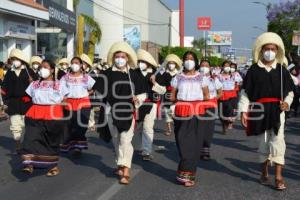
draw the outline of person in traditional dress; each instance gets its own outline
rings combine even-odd
[[[12,62],[12,66],[5,75],[1,90],[2,95],[4,104],[8,106],[7,113],[9,115],[11,126],[10,124],[10,129],[13,135],[16,145],[16,152],[18,153],[20,149],[24,126],[25,126],[24,121],[24,116],[27,111],[31,105],[30,99],[28,97],[25,91],[28,86],[33,79],[33,71],[29,67],[29,63],[28,59],[21,50],[17,49],[13,49],[10,53],[10,58]]]
[[[97,102],[95,94],[95,90],[91,95],[90,93],[90,99],[92,106],[90,113],[89,121],[88,126],[88,130],[93,131],[97,130],[96,129],[95,124],[96,124],[95,119],[95,109]],[[92,62],[88,55],[82,53],[80,57],[83,62],[83,68],[82,66],[84,73],[85,73],[91,76],[92,78],[96,80],[97,76],[98,75],[94,73],[93,69],[92,65],[93,66]]]
[[[55,72],[55,77],[58,81],[59,80],[65,75],[69,72],[69,63],[67,58],[63,58],[59,60],[57,64],[58,65]]]
[[[48,178],[59,174],[58,162],[59,158],[59,147],[64,126],[62,120],[64,117],[62,101],[63,101],[68,92],[64,85],[54,79],[55,63],[49,60],[43,60],[38,73],[41,80],[33,81],[26,90],[26,92],[31,99],[33,104],[27,112],[25,116],[25,133],[21,151],[24,168],[23,169],[24,172],[33,173],[34,168],[50,168],[47,174]]]
[[[178,166],[176,179],[181,184],[187,187],[192,187],[195,183],[197,165],[200,158],[204,135],[204,121],[199,117],[205,115],[205,107],[202,102],[209,100],[209,95],[208,82],[207,78],[197,71],[199,68],[198,63],[198,59],[195,53],[188,51],[183,55],[184,71],[173,78],[171,85],[173,86],[171,100],[176,103],[175,107],[174,128],[176,142],[180,157],[180,161]]]
[[[74,155],[77,156],[81,155],[82,150],[87,149],[88,147],[87,139],[85,135],[87,130],[91,107],[91,104],[89,96],[94,92],[93,87],[95,83],[95,80],[87,74],[83,72],[83,67],[82,69],[83,62],[80,57],[74,57],[71,61],[71,71],[61,78],[61,82],[67,88],[69,92],[66,99],[65,116],[70,118],[67,125],[67,131],[64,142],[61,146],[61,151],[66,153],[67,152],[73,151]]]
[[[204,124],[204,132],[203,145],[202,150],[201,159],[206,160],[210,160],[210,150],[211,142],[213,138],[213,134],[215,129],[215,121],[217,117],[217,114],[218,100],[222,95],[222,84],[219,80],[217,76],[212,75],[210,63],[208,60],[202,60],[200,63],[200,72],[202,75],[207,77],[209,84],[208,83],[209,95],[209,101],[207,101],[206,111],[205,115]]]
[[[161,96],[166,93],[166,84],[165,80],[160,77],[156,77],[156,70],[158,66],[157,62],[155,60],[151,54],[145,50],[139,49],[137,53],[138,61],[138,67],[137,72],[141,79],[139,83],[147,92],[147,99],[143,102],[138,111],[137,120],[142,123],[143,128],[140,139],[142,144],[142,150],[141,154],[143,158],[143,160],[148,161],[153,159],[152,150],[154,135],[154,126],[157,115],[160,115],[160,109]]]
[[[230,64],[232,63],[228,61],[224,61],[222,65],[223,69],[222,68],[222,72],[218,77],[223,86],[222,87],[223,93],[221,99],[220,97],[219,106],[219,111],[220,117],[222,124],[223,130],[223,134],[226,134],[228,130],[233,128],[233,122],[235,121],[236,115],[235,111],[236,99],[238,96],[236,89],[236,84],[237,80],[236,79],[231,73],[231,69]]]
[[[165,69],[164,73],[163,71],[157,75],[158,79],[164,79],[166,86],[167,91],[164,96],[163,101],[163,107],[165,112],[165,116],[167,127],[165,134],[165,135],[170,136],[172,133],[172,127],[174,112],[175,105],[170,101],[171,91],[172,90],[171,83],[172,78],[174,78],[180,71],[182,66],[182,62],[180,58],[176,55],[175,54],[171,54],[166,57],[164,62],[163,65],[165,65]]]
[[[130,171],[134,149],[132,144],[132,140],[134,133],[136,111],[148,95],[139,82],[139,76],[136,71],[137,61],[137,57],[135,52],[129,44],[125,42],[118,42],[113,44],[108,53],[108,62],[111,67],[103,72],[102,80],[98,79],[96,86],[97,91],[104,97],[104,101],[106,104],[105,111],[108,123],[108,127],[106,126],[102,129],[98,129],[100,136],[103,134],[111,134],[106,138],[112,138],[113,143],[115,148],[117,169],[115,173],[119,176],[119,183],[127,185],[130,181]]]
[[[32,58],[31,56],[30,62],[30,66],[34,73],[33,78],[32,76],[33,80],[38,80],[39,78],[39,68],[41,64],[42,60],[42,58],[38,56],[33,56]]]
[[[283,190],[287,187],[283,179],[282,170],[285,163],[285,156],[286,146],[284,137],[285,119],[285,111],[288,111],[293,100],[293,93],[294,85],[288,70],[283,65],[285,50],[282,39],[276,33],[268,32],[259,36],[256,41],[253,51],[253,56],[255,64],[249,69],[244,80],[241,94],[241,98],[239,102],[239,112],[241,112],[241,119],[242,125],[246,128],[248,136],[256,136],[258,140],[258,147],[259,162],[263,163],[260,181],[263,185],[270,185],[271,181],[269,174],[269,165],[275,165],[275,188],[278,190]]]

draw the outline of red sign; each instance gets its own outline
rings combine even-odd
[[[198,20],[198,24],[197,22],[198,26],[198,30],[210,30],[211,28],[211,18],[209,17],[199,17]]]

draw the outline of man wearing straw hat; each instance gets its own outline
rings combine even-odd
[[[134,134],[135,114],[134,116],[135,107],[138,107],[146,96],[146,91],[138,84],[138,76],[135,70],[134,70],[137,64],[137,56],[133,49],[125,42],[118,42],[113,44],[108,53],[108,63],[112,67],[103,72],[102,80],[98,79],[95,87],[100,94],[104,96],[104,100],[107,106],[105,112],[107,113],[109,130],[114,144],[118,169],[115,173],[120,176],[120,184],[129,184],[131,164],[134,150],[132,144],[132,139]],[[141,98],[136,97],[140,93]]]
[[[166,87],[167,91],[165,95],[164,96],[164,105],[166,116],[167,129],[165,135],[170,136],[172,132],[172,128],[173,118],[175,106],[170,100],[171,93],[172,89],[171,84],[171,80],[180,72],[182,65],[182,61],[177,55],[173,54],[169,54],[166,58],[163,64],[164,66],[165,64],[165,72],[161,74],[158,74],[158,78],[162,77],[166,82]]]
[[[39,68],[42,62],[42,58],[38,56],[33,56],[32,58],[31,56],[30,62],[30,66],[34,73],[33,79],[36,80],[40,79],[39,78],[39,75],[38,74]]]
[[[60,80],[63,76],[67,74],[69,69],[69,63],[67,58],[63,58],[59,60],[57,64],[58,65],[58,69],[55,70],[55,78],[58,80]]]
[[[32,80],[33,72],[32,70],[28,68],[29,63],[28,58],[24,55],[22,51],[18,49],[13,49],[10,53],[9,57],[12,61],[12,67],[5,75],[3,84],[2,89],[3,98],[5,103],[8,107],[7,113],[10,117],[11,124],[10,129],[13,135],[14,139],[16,143],[16,151],[17,153],[20,149],[22,132],[24,127],[24,116],[30,106],[30,100],[25,91],[28,86]]]
[[[152,151],[153,142],[154,134],[154,125],[157,114],[160,116],[159,112],[160,110],[160,101],[161,103],[160,97],[165,94],[166,90],[166,82],[161,78],[156,78],[155,71],[158,66],[157,62],[155,60],[150,53],[142,49],[137,50],[138,63],[138,67],[137,72],[140,76],[141,81],[138,83],[147,90],[147,99],[143,103],[139,109],[138,112],[137,118],[139,122],[143,122],[143,130],[141,134],[142,150],[142,154],[143,160],[148,161],[153,160]]]
[[[282,173],[282,169],[285,163],[284,157],[286,148],[284,137],[285,115],[285,111],[288,111],[293,99],[293,82],[287,69],[283,66],[285,51],[282,39],[276,34],[271,32],[267,32],[259,36],[256,41],[253,51],[253,56],[255,64],[249,69],[244,80],[243,88],[241,98],[239,104],[239,110],[241,113],[242,126],[246,127],[247,135],[252,136],[257,136],[259,144],[258,152],[259,156],[259,160],[262,164],[262,172],[260,180],[261,184],[266,185],[270,185],[269,170],[268,172],[269,165],[275,165],[275,188],[278,190],[283,190],[287,188],[283,180]]]

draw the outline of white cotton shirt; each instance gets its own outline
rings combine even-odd
[[[236,82],[234,76],[221,74],[222,75],[218,76],[219,79],[222,84],[223,91],[230,91],[235,89],[235,84]]]
[[[223,86],[219,79],[217,77],[213,78],[209,77],[209,82],[208,87],[210,96],[210,100],[211,99],[217,98],[217,90],[223,89],[222,88]]]
[[[95,81],[91,76],[86,74],[76,77],[71,76],[70,74],[66,74],[66,75],[62,77],[61,81],[65,86],[68,90],[69,92],[67,96],[67,98],[72,98],[76,99],[88,97],[89,96],[89,92],[87,91],[91,90],[95,83]]]
[[[26,90],[26,93],[32,98],[32,102],[35,104],[42,105],[53,105],[60,104],[68,93],[68,89],[59,81],[35,81],[30,84]]]
[[[231,75],[233,76],[236,83],[240,84],[243,80],[240,74],[238,73],[240,72],[235,72]]]
[[[202,88],[207,87],[208,87],[209,83],[209,78],[200,74],[199,72],[196,72],[196,74],[192,76],[188,76],[183,73],[181,73],[176,76],[172,79],[171,84],[172,87],[177,89],[177,100],[182,101],[200,101],[204,100]]]

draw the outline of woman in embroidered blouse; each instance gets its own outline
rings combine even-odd
[[[203,122],[201,118],[205,113],[205,107],[203,104],[203,100],[209,100],[208,80],[196,70],[199,69],[197,56],[192,52],[188,51],[183,55],[184,67],[184,72],[179,74],[173,79],[171,84],[173,88],[172,91],[171,100],[176,103],[175,108],[174,129],[176,141],[180,157],[176,180],[180,183],[187,187],[192,187],[195,183],[195,179],[197,164],[200,158],[200,152],[202,145],[204,132],[203,131]]]
[[[61,103],[68,91],[60,82],[54,80],[54,75],[55,63],[48,60],[43,60],[39,72],[40,80],[32,82],[26,90],[26,92],[31,99],[33,104],[26,114],[25,119],[25,133],[21,151],[24,168],[23,169],[24,172],[32,173],[34,168],[34,167],[43,168],[51,168],[47,175],[49,177],[59,175],[59,170],[57,166],[59,157],[59,146],[61,139],[61,135],[63,131],[63,107]]]
[[[71,117],[67,124],[67,131],[65,134],[64,142],[61,146],[61,151],[64,152],[74,151],[75,155],[80,155],[82,150],[88,148],[87,140],[85,136],[87,129],[90,113],[91,105],[89,95],[93,93],[93,87],[96,81],[87,74],[83,72],[82,66],[83,64],[82,60],[78,57],[74,57],[71,61],[71,72],[62,77],[61,81],[69,91],[66,101],[67,105],[65,107],[65,117]]]

